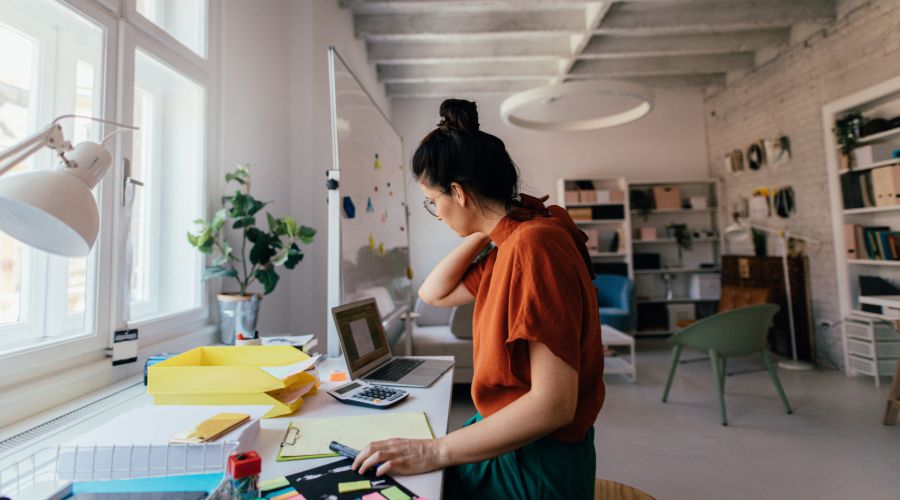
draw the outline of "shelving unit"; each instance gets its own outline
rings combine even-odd
[[[559,205],[573,213],[590,211],[591,220],[580,220],[573,216],[576,225],[590,237],[588,248],[595,272],[625,275],[633,279],[632,269],[630,224],[631,212],[628,196],[628,186],[626,180],[621,177],[608,178],[580,179],[557,179]],[[577,197],[580,201],[573,201]]]
[[[842,318],[842,339],[845,373],[849,376],[860,374],[873,376],[877,387],[880,375],[892,375],[900,352],[900,336],[891,325],[890,318],[861,310],[859,277],[864,276],[878,277],[900,287],[900,261],[850,258],[846,242],[856,234],[848,235],[846,225],[885,226],[900,232],[900,205],[845,209],[840,180],[851,173],[881,168],[900,168],[900,159],[890,159],[856,167],[851,171],[841,171],[838,147],[832,128],[838,119],[850,112],[859,112],[867,119],[900,116],[900,76],[830,103],[823,107],[822,114],[826,161],[832,210],[832,219],[839,299]],[[886,142],[900,143],[900,127],[861,138],[858,143],[863,146]]]
[[[720,236],[722,232],[718,218],[718,182],[708,179],[629,182],[629,190],[652,193],[654,188],[673,187],[679,191],[680,207],[640,209],[633,207],[631,211],[632,233],[632,258],[634,262],[635,289],[638,330],[635,335],[646,336],[659,336],[670,335],[676,331],[668,317],[676,318],[687,311],[689,316],[702,317],[710,312],[710,306],[719,301],[718,290],[710,296],[691,296],[691,285],[693,280],[702,280],[712,274],[717,281],[721,271],[719,267],[721,251]],[[673,224],[685,224],[692,235],[692,249],[682,249],[680,258],[678,241],[673,234],[667,234],[667,227]],[[654,228],[657,236],[652,239],[640,239],[642,228]],[[692,207],[689,201],[691,197],[705,197],[706,206]],[[673,299],[665,300],[666,278],[671,278]],[[660,268],[640,269],[644,261],[659,261]],[[701,264],[713,264],[717,267],[701,267]]]

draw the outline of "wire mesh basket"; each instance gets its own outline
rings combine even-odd
[[[224,472],[229,455],[237,449],[239,442],[230,441],[217,443],[149,445],[105,446],[63,446],[43,449],[22,460],[0,469],[0,496],[6,496],[15,500],[40,483],[66,481],[78,482],[198,474],[219,473]]]

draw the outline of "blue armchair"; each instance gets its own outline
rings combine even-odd
[[[598,274],[593,281],[597,294],[601,324],[610,326],[624,332],[632,331],[634,327],[634,315],[633,300],[634,286],[631,280],[625,276],[606,274]]]

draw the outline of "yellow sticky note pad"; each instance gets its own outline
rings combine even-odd
[[[359,481],[338,483],[338,492],[342,494],[357,491],[367,490],[371,489],[371,485],[370,481],[366,480]]]

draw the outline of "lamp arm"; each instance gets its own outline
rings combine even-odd
[[[785,238],[789,238],[801,240],[812,243],[822,243],[818,239],[791,232],[791,231],[784,229],[779,229],[761,225],[754,223],[747,222],[745,226],[755,229],[774,234],[777,234]]]
[[[64,142],[61,129],[57,123],[53,122],[48,126],[9,148],[0,154],[0,175],[1,175],[38,150],[45,146],[49,146],[54,149],[64,148]],[[59,146],[52,145],[59,144]]]

